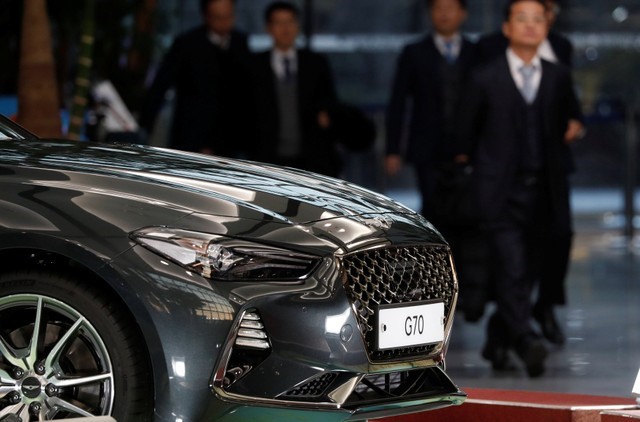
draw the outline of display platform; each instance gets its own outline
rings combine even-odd
[[[432,422],[466,422],[470,421],[479,422],[613,422],[623,421],[631,422],[633,417],[640,419],[640,411],[635,399],[600,396],[539,392],[504,390],[467,388],[461,388],[468,394],[468,398],[464,404],[460,406],[450,407],[425,413],[412,414],[399,417],[379,419],[375,422],[416,422],[428,420]]]
[[[640,421],[640,410],[628,410],[624,411],[611,411],[603,412],[601,416],[601,422],[635,422]]]

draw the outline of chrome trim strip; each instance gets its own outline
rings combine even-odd
[[[364,375],[359,375],[352,378],[328,394],[328,397],[339,405],[344,404],[348,398],[353,392],[362,379],[366,376]]]

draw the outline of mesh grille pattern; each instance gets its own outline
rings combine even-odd
[[[457,392],[457,388],[438,368],[426,368],[426,369],[384,374],[373,374],[365,376],[357,386],[344,405],[345,408],[355,408],[367,405],[397,402],[402,399],[408,399],[415,397],[435,396]]]
[[[373,375],[368,375],[358,384],[355,390],[356,394],[361,396],[365,396],[372,391],[381,392],[391,394],[402,385],[408,379],[409,372],[394,372],[396,373]]]
[[[287,392],[284,396],[290,399],[308,399],[322,396],[338,375],[334,373],[328,373],[315,378]]]
[[[437,345],[430,345],[377,351],[374,325],[376,321],[376,310],[379,305],[405,303],[429,300],[443,300],[445,305],[445,315],[448,319],[455,293],[453,270],[451,264],[449,247],[440,245],[422,245],[417,246],[377,249],[346,256],[344,262],[346,279],[345,288],[348,296],[355,308],[360,328],[364,337],[369,355],[372,361],[386,361],[409,356],[431,354]]]

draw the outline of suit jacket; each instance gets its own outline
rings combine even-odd
[[[202,26],[191,30],[177,37],[162,62],[146,97],[141,118],[141,126],[150,131],[157,115],[163,104],[166,92],[173,87],[175,91],[174,110],[170,143],[170,147],[194,151],[198,151],[203,148],[210,148],[217,154],[226,155],[232,152],[227,145],[237,145],[242,134],[237,134],[232,143],[228,138],[233,135],[234,129],[246,127],[248,123],[237,120],[243,113],[238,113],[240,106],[237,102],[237,98],[246,99],[246,84],[248,73],[249,52],[246,35],[237,31],[232,31],[228,48],[223,50],[209,41],[206,27]]]
[[[473,78],[469,91],[462,108],[456,146],[459,153],[466,154],[472,157],[476,198],[479,213],[487,222],[503,219],[508,209],[508,195],[519,170],[519,149],[525,132],[524,111],[526,105],[510,73],[506,56],[506,54],[478,69]],[[545,112],[541,113],[541,125],[542,151],[545,157],[544,180],[548,188],[553,212],[549,223],[559,229],[568,227],[570,223],[568,184],[565,169],[564,158],[568,147],[564,141],[564,134],[570,115],[570,105],[573,98],[571,74],[568,68],[542,60],[542,76],[536,100]]]
[[[571,68],[573,65],[573,46],[570,40],[563,35],[556,31],[549,31],[548,37],[549,41],[554,52],[557,57],[559,62]]]
[[[443,79],[444,59],[436,46],[432,35],[426,35],[420,40],[405,47],[399,57],[386,117],[387,143],[387,154],[399,154],[402,149],[402,143],[406,122],[406,117],[410,110],[406,155],[408,161],[418,164],[427,164],[441,161],[445,153],[443,143]],[[457,62],[461,73],[460,77],[463,82],[467,79],[472,67],[476,62],[476,53],[474,44],[464,38]],[[407,103],[411,103],[411,109]]]
[[[297,50],[297,73],[298,117],[300,124],[302,140],[300,161],[304,162],[304,169],[336,176],[339,172],[339,157],[334,143],[330,136],[330,132],[320,127],[318,123],[318,115],[320,111],[328,111],[333,108],[336,102],[336,93],[332,74],[328,62],[324,56],[307,50]],[[277,91],[277,77],[272,68],[271,61],[271,50],[254,54],[253,73],[257,138],[258,143],[253,149],[256,154],[253,158],[267,162],[277,162],[276,152],[279,140],[280,124]]]
[[[480,62],[486,63],[504,55],[509,42],[501,31],[497,31],[481,38],[478,42],[478,55]],[[550,31],[548,35],[548,39],[559,63],[570,68],[572,67],[573,55],[573,47],[569,39],[556,31]],[[570,105],[570,116],[572,119],[584,122],[584,118],[579,101],[574,89],[572,89],[572,93],[573,99]],[[565,170],[568,174],[574,172],[576,168],[575,161],[571,149],[567,148],[564,160],[565,164]]]

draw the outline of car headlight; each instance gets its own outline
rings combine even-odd
[[[207,278],[233,281],[257,280],[274,281],[295,281],[304,279],[312,272],[319,260],[316,256],[298,253],[284,249],[224,236],[162,227],[151,227],[132,232],[131,237],[135,242],[188,269],[196,272]]]

